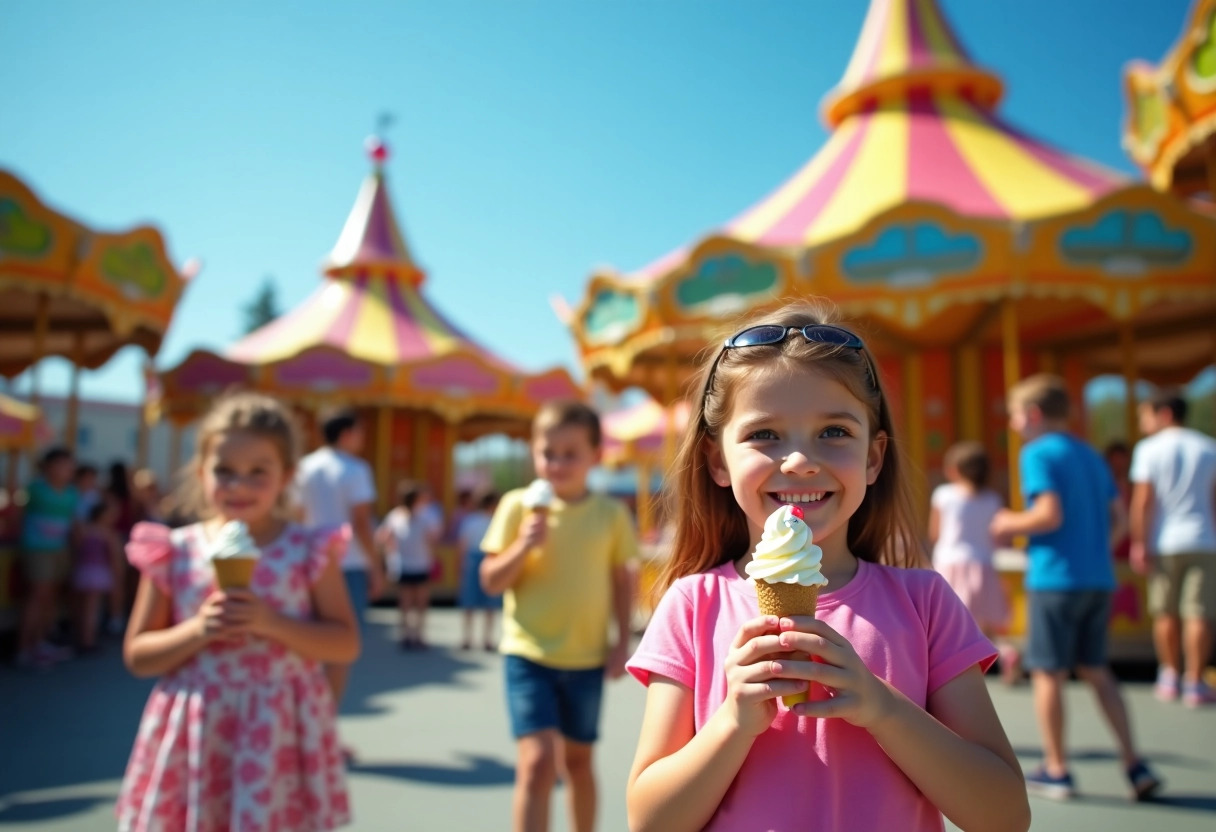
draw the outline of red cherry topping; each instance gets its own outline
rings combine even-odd
[[[804,520],[804,513],[801,507],[797,506],[790,506],[791,515],[792,514],[800,520]]]

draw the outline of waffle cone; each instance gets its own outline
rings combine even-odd
[[[217,583],[221,589],[246,589],[251,585],[253,572],[258,562],[257,558],[240,557],[242,558],[228,558],[214,559],[212,563],[214,568]]]
[[[756,579],[755,584],[760,613],[764,615],[775,615],[779,617],[786,617],[795,615],[812,616],[816,614],[817,601],[821,587],[817,585],[805,586],[797,584],[771,583]],[[781,697],[787,707],[807,700],[808,696],[806,691]]]

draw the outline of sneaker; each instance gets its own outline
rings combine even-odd
[[[1132,790],[1132,799],[1138,801],[1149,800],[1161,787],[1162,782],[1148,767],[1144,761],[1140,760],[1127,769],[1126,775]]]
[[[1197,708],[1216,703],[1216,692],[1203,681],[1185,683],[1182,692],[1182,703],[1189,708]]]
[[[68,647],[59,646],[47,641],[42,641],[34,650],[36,656],[52,663],[67,661],[71,659],[75,656],[75,652],[72,648]]]
[[[1052,777],[1045,768],[1041,767],[1029,773],[1025,777],[1027,792],[1032,795],[1054,800],[1066,800],[1072,798],[1076,793],[1073,778],[1069,772],[1060,777]]]
[[[18,668],[27,669],[45,670],[54,666],[55,662],[44,656],[36,650],[27,650],[18,653],[15,660],[15,664]]]
[[[1158,673],[1154,689],[1154,695],[1160,702],[1175,702],[1179,696],[1179,680],[1176,672],[1168,668],[1162,667]]]

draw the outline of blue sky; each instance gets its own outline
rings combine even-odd
[[[859,0],[416,0],[409,2],[175,3],[8,0],[0,5],[0,166],[14,170],[53,206],[95,226],[118,230],[150,220],[164,231],[176,262],[198,255],[206,267],[186,294],[157,363],[170,367],[198,345],[218,349],[240,334],[241,308],[266,276],[273,276],[284,308],[301,301],[320,280],[316,266],[335,241],[368,166],[361,144],[383,110],[395,115],[388,172],[397,210],[416,255],[430,274],[425,292],[438,307],[500,354],[529,369],[577,364],[573,343],[547,303],[554,293],[576,302],[594,265],[634,269],[728,220],[784,180],[820,147],[825,137],[818,104],[844,71],[868,4]],[[1004,75],[1007,91],[1001,112],[1024,130],[1107,166],[1134,173],[1120,146],[1122,66],[1131,58],[1159,59],[1181,32],[1188,0],[1026,0],[1016,3],[940,0],[974,60]],[[87,396],[133,400],[141,394],[140,352],[132,348],[81,381]],[[42,376],[45,391],[65,391],[68,375],[62,361],[47,361]]]

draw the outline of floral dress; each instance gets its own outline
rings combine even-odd
[[[278,642],[249,634],[225,641],[215,641],[159,681],[145,707],[116,809],[122,832],[306,832],[339,828],[351,820],[342,757],[336,733],[333,701],[320,664],[290,651]],[[143,522],[135,527],[127,551],[129,561],[171,598],[174,624],[194,616],[215,586],[200,524],[178,529]],[[312,617],[310,590],[330,559],[341,555],[345,539],[343,531],[305,529],[289,525],[275,542],[264,547],[250,588],[282,614],[302,619]]]

